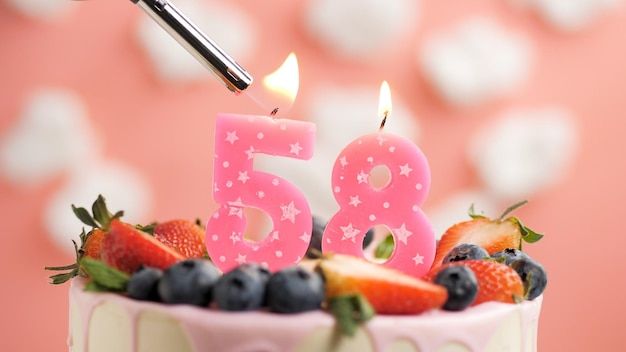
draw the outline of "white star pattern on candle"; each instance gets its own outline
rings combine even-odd
[[[342,156],[339,160],[341,166],[344,167],[348,165],[347,158],[344,156]]]
[[[342,240],[350,239],[353,243],[357,243],[356,242],[355,236],[361,232],[360,230],[354,228],[352,224],[350,222],[348,226],[340,226],[341,231],[342,229],[343,235]]]
[[[238,256],[235,260],[239,265],[243,264],[247,262],[247,255],[244,255],[238,254]]]
[[[350,200],[349,205],[351,205],[355,207],[356,207],[362,202],[359,200],[359,196],[358,195],[356,196],[350,196]]]
[[[382,146],[382,145],[387,139],[382,137],[380,134],[378,137],[377,135],[377,139],[378,141],[380,146]]]
[[[411,236],[413,234],[412,232],[407,230],[406,227],[405,223],[404,223],[398,228],[393,229],[397,239],[406,245],[407,243],[407,238]]]
[[[226,141],[231,142],[229,143],[234,144],[235,141],[239,139],[240,138],[236,135],[236,131],[228,132],[227,130],[227,134]]]
[[[302,211],[296,208],[292,201],[287,205],[281,205],[280,208],[283,212],[283,214],[280,218],[280,221],[290,220],[293,225],[296,221],[296,215],[300,214]]]
[[[305,232],[305,233],[302,234],[299,238],[305,242],[307,243],[310,242],[311,236],[311,235]]]
[[[363,183],[367,183],[368,181],[368,174],[366,174],[362,169],[357,176],[357,180],[359,184]]]
[[[249,160],[253,159],[254,155],[254,154],[256,151],[253,146],[250,146],[250,148],[244,152],[247,154],[247,159]]]
[[[408,163],[404,164],[406,165],[400,165],[400,175],[404,175],[408,177],[409,177],[410,172],[414,170],[408,166]]]
[[[239,233],[233,232],[229,238],[233,243],[234,245],[237,242],[241,241],[241,235]]]
[[[280,239],[279,237],[279,233],[278,231],[274,231],[272,234],[270,241],[271,242],[275,242],[273,241],[278,240]]]
[[[217,183],[214,183],[213,191],[216,192],[220,191],[219,190]]]
[[[250,178],[247,173],[247,171],[243,171],[245,172],[239,172],[238,181],[240,181],[245,184],[247,180],[251,179]]]
[[[235,201],[229,202],[228,201],[229,209],[229,214],[227,215],[231,216],[235,215],[239,217],[240,218],[242,218],[243,214],[243,206],[244,206],[242,202],[241,197],[238,197]]]
[[[299,142],[294,143],[296,144],[290,144],[290,153],[292,154],[299,155],[299,152],[303,149],[299,144]]]
[[[423,264],[424,262],[423,263],[424,256],[422,256],[418,253],[416,253],[415,257],[412,258],[412,259],[415,263],[415,265]]]

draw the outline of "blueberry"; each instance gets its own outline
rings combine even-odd
[[[372,228],[366,232],[363,242],[363,249],[367,248],[371,243],[373,239],[374,235],[374,229]]]
[[[212,290],[214,285],[219,278],[220,274],[216,267],[210,261],[203,259],[188,259],[172,265],[163,272],[163,276],[159,282],[158,287],[159,296],[163,302],[173,304],[187,304],[206,307],[211,300]]]
[[[299,266],[291,266],[280,270],[272,275],[267,284],[266,293],[267,301],[270,311],[277,313],[295,313],[320,309],[325,296],[325,285],[322,276],[318,273]]]
[[[322,251],[321,247],[323,234],[326,227],[327,223],[318,216],[313,215],[313,224],[310,243],[306,253],[306,257],[311,259],[315,259],[319,258]],[[373,239],[374,233],[374,229],[372,228],[366,232],[363,241],[363,249],[367,248],[371,243]]]
[[[547,273],[543,266],[529,257],[515,260],[508,265],[515,270],[520,276],[524,285],[524,289],[525,299],[532,300],[542,294],[546,287],[547,283]]]
[[[529,258],[529,256],[525,253],[518,249],[512,248],[508,248],[501,251],[499,251],[492,254],[491,257],[496,259],[501,258],[503,257],[505,260],[505,264],[508,265],[513,261],[519,259],[525,258]]]
[[[159,280],[163,275],[163,271],[159,269],[150,267],[142,266],[132,274],[127,284],[127,292],[129,297],[137,300],[154,301],[159,301],[159,296],[157,288]]]
[[[306,254],[305,254],[307,258],[314,259],[319,258],[321,254],[321,249],[322,239],[323,233],[327,224],[324,220],[317,216],[313,215],[312,219],[313,221],[311,237],[309,245]]]
[[[241,265],[223,275],[216,283],[213,289],[213,299],[219,309],[232,311],[256,310],[264,304],[265,298],[266,285],[271,273],[265,268],[257,264],[250,263]]]
[[[446,254],[442,261],[443,264],[447,263],[468,260],[489,258],[489,253],[485,249],[480,246],[473,244],[464,243],[456,246]]]
[[[455,311],[463,310],[472,304],[476,297],[478,292],[478,286],[476,277],[473,271],[468,267],[460,265],[445,267],[434,277],[434,282],[445,287],[448,292],[448,298],[443,307],[444,310]]]

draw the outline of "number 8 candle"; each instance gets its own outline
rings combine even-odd
[[[421,150],[408,139],[381,131],[392,107],[388,84],[384,81],[381,87],[380,112],[384,117],[378,132],[359,137],[344,148],[336,159],[332,173],[332,192],[341,209],[330,218],[323,235],[322,248],[323,252],[343,253],[363,257],[362,243],[365,233],[371,228],[377,225],[384,225],[390,230],[396,246],[391,256],[384,265],[400,270],[411,275],[419,277],[425,274],[431,267],[435,252],[435,236],[429,220],[421,210],[421,206],[425,200],[430,186],[430,171],[427,160]],[[387,168],[389,176],[387,184],[379,188],[373,186],[370,182],[370,174],[377,165]]]
[[[206,230],[206,242],[207,252],[217,267],[225,272],[240,264],[251,262],[265,264],[272,272],[300,261],[307,250],[311,235],[312,225],[312,217],[310,207],[303,193],[295,186],[281,177],[253,169],[253,161],[255,153],[261,153],[307,160],[313,156],[316,126],[312,123],[308,122],[249,115],[219,114],[216,121],[215,140],[213,197],[221,206],[209,219]],[[273,228],[263,240],[256,242],[245,240],[246,217],[243,211],[244,207],[254,207],[266,213],[272,220]],[[297,76],[297,63],[295,68]]]

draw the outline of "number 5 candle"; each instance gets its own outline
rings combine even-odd
[[[258,153],[302,159],[309,159],[313,156],[316,130],[314,123],[258,116],[227,114],[219,114],[216,121],[215,142],[213,197],[221,206],[210,218],[207,224],[206,235],[207,252],[215,264],[223,271],[227,271],[236,266],[247,262],[264,264],[273,271],[300,261],[307,250],[311,235],[312,217],[309,205],[304,195],[297,187],[281,177],[253,169],[254,154]],[[273,228],[264,239],[258,242],[249,241],[245,237],[247,222],[243,211],[244,207],[254,207],[266,213],[272,221]]]
[[[429,220],[421,210],[421,206],[426,198],[430,184],[430,171],[427,160],[421,150],[408,139],[381,131],[392,107],[388,84],[383,81],[379,110],[384,117],[378,132],[357,138],[342,150],[335,162],[332,173],[332,192],[341,209],[330,220],[323,235],[322,248],[324,253],[331,252],[349,254],[363,257],[362,243],[365,233],[371,228],[377,225],[385,225],[394,237],[395,249],[385,265],[419,277],[425,274],[430,268],[434,258],[435,248],[435,236]],[[387,168],[389,178],[387,184],[382,187],[374,187],[370,181],[370,174],[377,165]]]

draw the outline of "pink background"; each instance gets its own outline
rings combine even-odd
[[[298,54],[301,71],[300,95],[288,117],[306,119],[307,96],[316,86],[344,81],[377,87],[386,78],[394,91],[420,119],[422,134],[420,144],[431,164],[433,182],[427,203],[433,204],[458,189],[479,183],[465,156],[468,136],[505,107],[559,103],[575,112],[581,133],[578,153],[564,180],[530,199],[531,203],[516,213],[528,225],[547,234],[543,242],[525,248],[546,266],[550,278],[540,322],[539,351],[614,350],[624,341],[619,333],[626,324],[625,285],[622,256],[625,246],[622,200],[626,199],[624,152],[626,148],[626,125],[622,120],[626,107],[626,11],[621,8],[605,16],[580,33],[561,33],[528,12],[517,10],[506,1],[484,0],[462,1],[422,1],[419,28],[399,40],[390,52],[381,53],[372,64],[348,64],[334,58],[307,38],[299,25],[305,1],[266,1],[237,1],[263,28],[252,60],[241,62],[250,72],[268,73],[278,66],[291,50]],[[40,87],[61,87],[77,91],[87,104],[90,117],[105,139],[105,154],[134,166],[147,178],[155,192],[149,219],[205,216],[215,209],[210,193],[213,117],[219,112],[266,114],[247,98],[233,96],[214,80],[188,86],[167,86],[154,77],[145,56],[134,40],[134,23],[144,13],[127,1],[72,2],[73,11],[57,21],[38,21],[19,15],[0,2],[0,136],[14,124],[30,91]],[[64,351],[67,329],[67,286],[49,286],[43,266],[66,264],[73,257],[50,241],[40,213],[65,176],[61,175],[34,187],[21,187],[0,178],[1,262],[3,269],[1,345],[7,351]],[[431,91],[415,64],[415,48],[428,30],[450,24],[470,13],[485,13],[524,31],[535,43],[538,55],[530,77],[514,96],[472,109],[456,110],[445,105]]]

